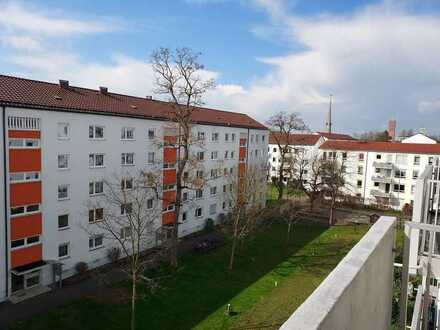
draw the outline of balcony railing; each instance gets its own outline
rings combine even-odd
[[[391,193],[387,192],[389,193],[380,190],[374,189],[372,190],[370,191],[372,192],[370,192],[372,196],[377,197],[385,198],[389,198],[391,197]]]
[[[377,161],[373,162],[373,166],[377,168],[389,169],[393,169],[393,163],[389,162],[375,162]]]
[[[40,130],[40,119],[38,118],[27,117],[9,116],[8,119],[8,129],[27,130]]]
[[[372,176],[372,180],[373,182],[386,183],[390,183],[392,182],[392,178],[389,176],[374,175]]]

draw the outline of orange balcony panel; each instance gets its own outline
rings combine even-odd
[[[11,149],[9,152],[9,172],[41,171],[41,149]]]
[[[246,165],[244,163],[240,163],[238,167],[239,173],[241,175],[245,174],[246,170]]]
[[[164,158],[163,162],[166,163],[175,163],[177,160],[177,149],[175,148],[169,148],[165,147],[164,150]]]
[[[175,212],[173,211],[169,212],[167,212],[162,214],[162,224],[165,225],[172,224],[174,222],[175,218]]]
[[[41,135],[40,131],[36,131],[20,130],[9,130],[8,133],[8,137],[11,138],[29,138],[38,139],[42,136]]]
[[[245,138],[241,138],[240,141],[240,146],[245,145],[246,145],[247,141],[247,139]]]
[[[164,136],[164,140],[165,144],[167,143],[172,144],[176,144],[177,140],[177,137],[175,136]]]
[[[242,158],[246,158],[247,148],[243,147],[240,147],[239,150],[239,156],[240,160]]]
[[[175,184],[176,182],[176,170],[174,169],[163,170],[163,184]]]
[[[37,244],[39,245],[35,245],[18,249],[11,251],[11,267],[14,268],[35,262],[42,260],[42,244]]]
[[[167,207],[170,204],[174,203],[176,200],[176,191],[167,191],[163,192],[163,202],[162,200],[163,207]]]
[[[42,216],[40,212],[39,214],[35,214],[21,217],[15,217],[11,219],[11,240],[15,240],[20,239],[26,237],[40,235],[42,232]]]
[[[41,203],[42,199],[42,195],[41,182],[31,182],[27,183],[18,183],[10,184],[10,196],[11,200],[10,203],[12,207],[23,205],[33,204],[37,204]]]

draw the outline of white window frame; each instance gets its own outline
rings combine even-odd
[[[89,238],[89,251],[93,251],[101,248],[104,247],[104,235],[102,234],[97,234],[99,235],[94,235],[90,237]],[[101,238],[102,240],[100,245],[96,245],[96,240],[98,239]],[[93,242],[92,246],[90,246],[90,242],[92,241]]]
[[[96,196],[104,194],[104,183],[101,179],[100,181],[90,181],[89,184],[89,196]],[[100,184],[102,188],[101,190],[103,191],[97,192],[97,186],[100,186]]]
[[[25,215],[40,213],[41,212],[41,208],[40,204],[29,204],[27,205],[23,205],[14,207],[10,207],[10,218],[17,217]],[[12,210],[14,209],[22,209],[23,211],[23,212],[12,214]],[[32,211],[28,211],[28,210],[30,207],[34,207],[38,205],[37,210]]]
[[[41,181],[41,177],[40,172],[10,172],[9,179],[9,181],[12,185],[13,183],[32,182],[37,182]],[[35,179],[34,175],[35,176],[37,177]]]
[[[121,165],[124,166],[134,166],[135,164],[135,154],[132,152],[128,152],[130,153],[121,153]],[[131,157],[132,162],[126,162],[130,159],[130,155]]]
[[[58,186],[57,193],[57,197],[58,201],[70,200],[70,185],[68,184],[59,184]],[[66,196],[64,197],[60,197],[60,188],[65,188],[66,194]]]
[[[39,149],[40,147],[40,140],[35,138],[9,138],[9,144],[8,142],[9,148],[10,149]],[[29,142],[35,143],[35,145],[29,146],[25,145]],[[16,145],[13,145],[15,141]]]
[[[90,140],[104,140],[105,138],[105,126],[101,125],[89,125],[89,127],[88,136]],[[97,135],[97,129],[102,129],[102,137],[96,137]],[[92,137],[91,134],[89,134],[92,133]],[[92,132],[91,131],[92,128]]]
[[[70,242],[65,242],[58,245],[58,260],[62,260],[70,257]],[[68,247],[67,248],[67,254],[62,256],[60,256],[60,248],[64,246]]]
[[[155,152],[148,152],[147,155],[147,164],[151,165],[154,164],[155,160]]]
[[[122,178],[121,181],[121,190],[126,191],[132,190],[134,186],[134,179],[132,178]],[[127,184],[127,182],[129,183],[131,184]]]
[[[200,218],[203,217],[203,208],[201,207],[197,207],[195,210],[195,216],[196,218]],[[198,212],[199,211],[201,212]]]
[[[217,186],[212,186],[214,187],[210,187],[210,195],[213,196],[217,195]]]
[[[57,139],[62,140],[69,140],[70,138],[70,124],[68,123],[58,123],[57,126]],[[61,132],[60,127],[62,130],[64,134],[64,129],[66,128],[67,133],[62,135],[60,134]]]
[[[89,209],[88,216],[88,223],[91,224],[105,220],[104,219],[104,210],[101,206],[100,208]],[[97,219],[96,214],[97,214],[96,210],[102,210],[102,219]],[[93,221],[90,221],[90,215],[92,211],[93,213]]]
[[[32,235],[34,236],[29,236],[15,240],[11,240],[10,243],[10,251],[15,250],[27,247],[36,245],[41,244],[41,236],[39,235]],[[12,242],[23,241],[23,243],[24,244],[13,247],[12,246]],[[35,238],[38,237],[38,240],[34,242],[30,243],[28,242],[30,238]]]
[[[131,141],[135,140],[135,128],[133,127],[123,127],[121,130],[121,140],[126,141]],[[129,133],[131,132],[131,137],[128,136],[130,135]]]
[[[105,166],[105,154],[103,153],[91,153],[93,154],[89,154],[89,168],[104,168]],[[102,158],[102,165],[96,165],[98,156],[101,156]],[[93,163],[91,165],[91,158],[93,159]]]
[[[69,219],[69,214],[67,213],[63,213],[65,214],[59,214],[57,218],[57,222],[58,230],[60,231],[65,230],[70,228]],[[60,227],[60,217],[64,217],[66,216],[67,218],[67,225]]]
[[[147,131],[147,137],[150,141],[151,140],[155,139],[156,135],[156,132],[154,128],[148,128]],[[150,134],[151,133],[153,134]]]

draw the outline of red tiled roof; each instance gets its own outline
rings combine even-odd
[[[290,134],[289,140],[290,144],[295,145],[306,145],[308,146],[315,145],[318,140],[320,139],[320,135],[316,134]],[[282,144],[286,144],[286,136],[278,132],[271,132],[269,138],[269,144],[278,144],[277,139]]]
[[[354,138],[347,134],[334,133],[322,132],[317,132],[319,135],[324,137],[330,140],[354,140]]]
[[[440,154],[440,144],[423,144],[409,143],[387,142],[377,142],[373,141],[369,142],[358,141],[328,140],[321,145],[319,149],[328,150],[336,150],[359,151],[369,151],[380,152],[401,153],[426,154]]]
[[[84,112],[153,119],[166,120],[173,110],[171,103],[109,92],[104,95],[97,90],[70,86],[66,88],[62,88],[57,84],[14,77],[10,76],[0,75],[0,104],[5,105],[39,108],[47,110],[57,110],[77,112]],[[200,124],[239,127],[257,129],[267,129],[265,126],[245,114],[204,108],[198,108],[193,113],[193,121]]]

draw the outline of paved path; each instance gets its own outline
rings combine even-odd
[[[26,300],[17,304],[13,304],[9,302],[0,303],[0,330],[4,330],[13,325],[15,322],[28,319],[37,314],[87,296],[99,294],[103,290],[110,284],[119,282],[127,276],[119,269],[113,269],[105,273],[95,276],[83,281],[68,285],[65,285],[62,289],[54,287],[52,291]],[[221,239],[222,235],[216,232],[190,237],[184,240],[180,243],[179,251],[181,255],[192,250],[195,244],[206,239]]]

